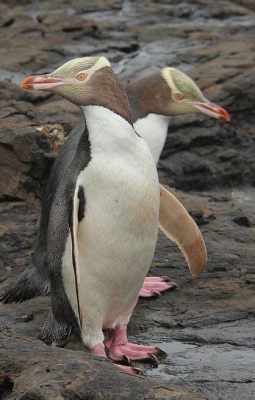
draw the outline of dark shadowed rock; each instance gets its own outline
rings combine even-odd
[[[6,396],[10,399],[21,400],[85,399],[108,399],[132,399],[136,400],[145,399],[166,399],[180,399],[195,400],[202,399],[199,395],[193,394],[188,391],[162,384],[154,383],[139,377],[133,377],[122,373],[107,360],[96,358],[85,353],[49,347],[35,339],[16,334],[9,329],[2,328],[0,334],[1,338],[0,357],[0,395]]]
[[[42,196],[43,187],[53,161],[50,147],[46,137],[38,131],[34,127],[30,126],[19,128],[19,121],[22,126],[22,121],[17,120],[16,127],[12,124],[14,121],[10,124],[10,130],[4,132],[4,134],[0,134],[0,161],[2,177],[0,184],[0,201],[13,200],[18,200],[33,199]]]
[[[196,189],[209,189],[216,186],[233,186],[233,184],[250,183],[254,183],[254,177],[255,163],[254,158],[255,144],[253,139],[249,133],[245,129],[235,127],[233,123],[227,124],[220,123],[216,121],[205,121],[188,123],[184,125],[180,117],[174,126],[169,128],[169,132],[165,147],[159,165],[159,170],[162,181],[175,187],[187,190]]]

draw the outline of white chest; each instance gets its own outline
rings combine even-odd
[[[154,253],[158,229],[159,199],[159,187],[156,167],[148,147],[142,138],[137,136],[131,125],[117,115],[100,107],[93,106],[86,109],[86,121],[90,135],[91,151],[91,160],[85,169],[78,176],[76,187],[76,195],[79,186],[83,186],[86,200],[85,216],[78,226],[77,241],[78,241],[81,284],[81,296],[84,312],[88,318],[96,303],[97,309],[97,318],[102,318],[103,322],[112,323],[133,306],[138,298],[140,288],[148,270]],[[65,255],[63,272],[65,287],[70,301],[75,304],[76,300],[70,252]]]
[[[155,163],[157,164],[159,158],[165,143],[170,117],[154,114],[150,114],[145,117],[137,120],[134,124],[134,126],[139,135],[143,137],[147,144],[153,156]]]
[[[143,232],[149,226],[154,223],[158,208],[158,178],[154,162],[144,140],[137,136],[133,129],[125,120],[108,110],[97,107],[91,107],[86,113],[87,124],[90,133],[91,153],[92,158],[85,170],[80,173],[77,182],[77,186],[84,186],[86,201],[86,223],[90,217],[97,219],[101,215],[101,230],[123,230],[123,234],[132,230],[134,235],[137,230]],[[94,113],[98,111],[100,108],[100,118],[96,119]],[[107,224],[102,224],[107,219],[109,220]],[[142,227],[139,224],[143,221]]]

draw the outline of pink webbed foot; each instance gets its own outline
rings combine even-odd
[[[164,352],[156,347],[129,343],[127,339],[127,332],[126,334],[127,327],[124,325],[122,325],[113,330],[110,336],[110,340],[108,341],[106,345],[108,349],[109,355],[110,358],[115,361],[124,361],[128,363],[132,360],[136,360],[137,361],[142,360],[151,361],[154,365],[158,365],[158,361],[156,355],[162,354]]]
[[[140,297],[148,298],[153,297],[159,296],[162,292],[164,292],[168,290],[173,290],[177,288],[177,284],[171,281],[170,278],[166,277],[167,276],[158,277],[154,276],[156,277],[146,277],[144,281],[143,285],[140,291]]]
[[[125,373],[133,375],[143,375],[143,373],[141,369],[130,366],[126,366],[117,364],[114,363],[115,366],[120,369]],[[90,350],[91,354],[92,354],[96,356],[108,358],[107,357],[105,350],[105,347],[103,343],[100,343]]]
[[[158,365],[158,360],[156,354],[162,353],[158,348],[151,346],[135,345],[131,343],[126,343],[128,344],[122,345],[114,346],[109,349],[109,355],[112,360],[117,361],[123,361],[129,363],[133,360],[134,361],[149,361],[155,365]]]

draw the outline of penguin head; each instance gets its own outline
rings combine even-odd
[[[53,71],[52,73],[44,75],[38,75],[30,76],[23,80],[21,84],[21,87],[26,90],[37,90],[46,91],[58,94],[75,104],[79,106],[86,105],[88,98],[99,96],[100,92],[99,88],[104,89],[102,86],[107,82],[105,75],[111,76],[113,74],[109,60],[102,56],[97,57],[87,57],[72,59]]]
[[[168,106],[167,104],[168,111],[167,116],[196,113],[202,113],[212,117],[226,121],[230,121],[230,114],[223,108],[214,103],[213,103],[206,99],[201,91],[194,81],[191,78],[181,71],[177,69],[169,67],[166,67],[161,70],[161,75],[164,81],[170,90],[170,98],[168,95]]]

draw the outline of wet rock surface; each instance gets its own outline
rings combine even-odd
[[[254,2],[250,0],[225,1],[221,2],[194,0],[180,3],[175,1],[139,2],[113,0],[101,1],[29,1],[1,0],[0,5],[0,161],[1,170],[0,191],[1,236],[0,287],[1,292],[11,284],[25,267],[30,265],[37,232],[40,202],[50,169],[57,151],[79,117],[79,110],[64,100],[46,93],[24,93],[18,85],[24,76],[34,73],[44,73],[73,57],[103,53],[108,57],[124,82],[137,78],[165,65],[175,66],[189,73],[198,83],[209,98],[227,107],[233,118],[228,124],[195,116],[174,118],[169,129],[168,139],[159,164],[161,182],[182,190],[176,193],[202,228],[209,254],[208,270],[198,279],[193,280],[190,276],[182,256],[172,243],[160,234],[151,273],[168,275],[178,283],[180,289],[150,301],[140,300],[131,321],[129,329],[132,340],[142,343],[154,343],[160,345],[169,354],[155,370],[145,365],[146,377],[129,377],[118,371],[106,361],[92,359],[78,340],[71,338],[64,349],[49,348],[36,338],[49,310],[49,298],[39,298],[20,305],[0,305],[1,316],[0,345],[0,398],[21,399],[74,399],[78,398],[105,399],[255,399],[254,307],[255,303],[254,288],[255,283],[254,246],[255,235],[254,176],[255,71],[254,66]]]

